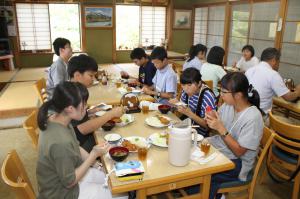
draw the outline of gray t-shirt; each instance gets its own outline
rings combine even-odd
[[[56,86],[56,85],[69,79],[67,71],[67,66],[66,64],[60,56],[51,66],[49,69],[48,74],[46,86],[47,88],[48,98],[51,99],[53,94],[54,89]]]
[[[234,107],[230,105],[224,104],[220,107],[220,117],[225,127],[233,138],[239,143],[239,145],[247,149],[246,153],[239,158],[242,160],[242,167],[239,176],[239,180],[245,181],[249,172],[253,167],[255,162],[255,158],[257,154],[260,141],[262,136],[264,123],[260,111],[254,106],[249,107],[241,112],[235,114]],[[236,159],[238,158],[228,147],[220,135],[217,135],[212,137],[208,138],[210,143],[227,157],[230,159]]]
[[[36,172],[39,190],[39,194],[38,199],[49,199],[53,198],[57,199],[64,198],[78,198],[79,194],[79,188],[78,184],[70,188],[68,186],[72,184],[76,178],[75,173],[75,169],[81,165],[82,161],[80,153],[79,144],[76,138],[73,128],[70,126],[66,127],[61,124],[52,122],[48,122],[46,131],[41,131],[39,135],[39,149],[38,154],[37,167]]]

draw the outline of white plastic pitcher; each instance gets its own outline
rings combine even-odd
[[[190,126],[183,126],[179,127],[172,127],[170,128],[171,130],[169,134],[168,151],[169,163],[175,166],[184,166],[188,164],[190,159],[191,152],[192,146],[192,133],[194,133],[194,146],[198,145],[197,144],[197,131]]]

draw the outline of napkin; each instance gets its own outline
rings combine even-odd
[[[148,101],[141,101],[139,105],[140,109],[142,109],[142,106],[149,106],[149,110],[158,110],[158,106],[162,104],[157,103],[153,103]]]
[[[204,156],[204,154],[197,146],[192,153],[190,159],[194,161],[199,163],[200,164],[205,164],[214,159],[217,157],[218,153],[216,152],[213,153],[208,156]]]
[[[141,174],[145,172],[145,170],[142,163],[139,161],[131,160],[133,161],[122,162],[116,163],[115,166],[115,172],[117,177],[125,176],[128,175],[132,175],[137,174],[135,175]]]

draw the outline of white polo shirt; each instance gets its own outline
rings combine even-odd
[[[242,71],[244,72],[248,70],[250,68],[258,64],[259,62],[258,58],[254,56],[248,61],[247,62],[243,56],[242,56],[240,60],[239,60],[237,64],[237,68],[238,68]]]
[[[282,96],[290,92],[288,88],[286,86],[282,78],[278,72],[272,69],[272,67],[266,62],[262,61],[262,62],[246,71],[246,75],[249,81],[254,87],[258,92],[260,96],[260,108],[266,113],[268,113],[272,108],[272,98],[275,96]]]

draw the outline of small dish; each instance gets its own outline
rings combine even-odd
[[[114,147],[109,150],[110,157],[114,160],[118,162],[120,162],[126,159],[129,153],[129,150],[127,148],[119,146],[115,147]]]
[[[165,105],[160,105],[158,106],[158,110],[163,114],[167,114],[171,109],[172,108],[168,105],[167,105],[163,104]]]
[[[105,135],[104,138],[109,144],[117,144],[121,139],[122,138],[121,135],[120,135],[116,133],[112,133]]]
[[[115,122],[111,120],[108,121],[108,122],[103,125],[102,124],[102,129],[105,131],[109,131],[115,127]]]

